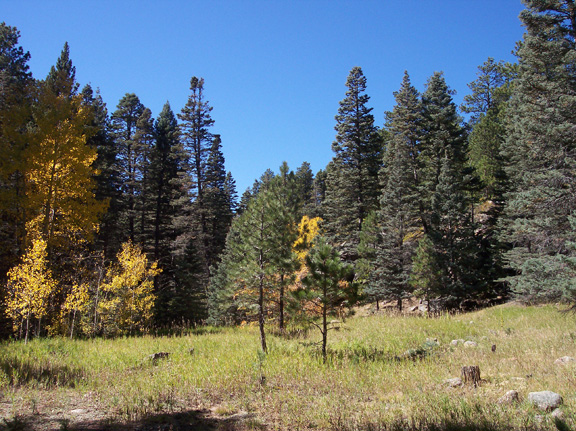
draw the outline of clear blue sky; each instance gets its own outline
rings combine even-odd
[[[393,108],[393,92],[399,88],[404,70],[408,70],[414,85],[421,91],[434,71],[444,70],[448,85],[458,93],[454,97],[458,104],[468,92],[467,83],[475,79],[478,67],[489,57],[513,62],[512,51],[524,33],[517,16],[523,8],[520,0],[195,0],[122,1],[0,0],[0,19],[21,31],[20,45],[31,54],[30,66],[35,78],[43,79],[68,41],[80,86],[88,83],[99,89],[111,113],[125,92],[135,93],[156,117],[167,100],[176,114],[186,104],[191,76],[204,77],[207,98],[213,107],[212,116],[216,123],[211,132],[221,134],[227,169],[233,172],[240,194],[269,167],[276,171],[284,159],[294,169],[307,160],[315,173],[330,161],[338,102],[344,97],[346,76],[352,67],[361,66],[367,79],[367,91],[377,124],[382,126],[384,112]]]

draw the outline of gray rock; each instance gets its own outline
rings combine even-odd
[[[448,386],[453,387],[459,387],[463,385],[461,378],[451,378],[453,379],[448,379],[444,381]]]
[[[456,346],[459,344],[462,344],[466,341],[462,339],[456,339],[451,341],[451,345]]]
[[[164,359],[168,359],[170,353],[166,352],[159,352],[152,354],[147,357],[149,361],[153,363],[155,365],[157,364],[159,360]]]
[[[560,419],[561,420],[565,418],[564,412],[559,408],[556,408],[553,412],[552,410],[551,417],[552,417],[556,419]]]
[[[83,409],[74,409],[69,412],[72,414],[78,415],[87,413],[87,410]]]
[[[513,404],[517,402],[519,402],[519,395],[517,391],[515,390],[511,390],[505,393],[505,395],[498,399],[498,404],[507,404],[505,405]]]
[[[539,392],[533,392],[529,393],[528,397],[528,401],[530,402],[540,409],[547,411],[551,411],[557,408],[563,404],[563,400],[560,395],[551,391],[543,391]]]
[[[572,357],[568,356],[564,356],[554,361],[556,362],[553,362],[557,365],[565,365],[571,363],[576,362],[576,359]]]
[[[464,344],[465,347],[476,347],[479,345],[476,342],[472,341],[465,341]]]

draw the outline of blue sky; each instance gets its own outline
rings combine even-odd
[[[513,62],[512,50],[524,31],[517,17],[523,7],[520,0],[204,0],[122,1],[0,0],[0,19],[21,31],[20,45],[31,54],[30,66],[35,78],[44,78],[68,41],[80,85],[89,83],[100,91],[111,113],[124,93],[135,93],[156,117],[167,100],[176,114],[186,104],[191,76],[204,77],[206,96],[213,108],[212,115],[215,122],[212,132],[221,134],[227,169],[233,173],[240,194],[268,168],[276,170],[285,159],[293,170],[307,160],[315,173],[330,161],[338,102],[345,96],[347,75],[352,67],[361,66],[367,79],[367,90],[377,125],[383,125],[384,112],[394,106],[393,92],[399,88],[404,70],[408,70],[414,85],[421,91],[434,71],[444,71],[448,85],[458,93],[453,97],[458,104],[468,92],[467,83],[475,79],[478,67],[489,57]]]

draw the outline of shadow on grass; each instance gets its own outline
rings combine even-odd
[[[75,421],[71,421],[53,418],[47,418],[40,415],[18,416],[10,420],[4,418],[0,425],[0,431],[38,431],[47,429],[65,431],[220,431],[264,431],[270,429],[256,419],[252,415],[240,414],[222,418],[214,418],[209,410],[194,410],[185,412],[160,414],[149,416],[141,420],[129,422],[108,419]],[[527,424],[519,428],[503,423],[492,422],[488,420],[481,420],[477,422],[453,420],[443,420],[439,422],[426,420],[411,420],[402,419],[388,423],[377,423],[351,424],[346,421],[336,421],[331,423],[330,430],[335,431],[486,431],[539,431],[543,429],[547,429],[563,431],[571,429],[564,421],[556,418],[553,425],[543,428],[543,424]],[[288,424],[285,429],[291,429]]]
[[[210,410],[194,410],[185,412],[152,415],[137,421],[125,421],[112,419],[74,420],[47,417],[43,415],[19,415],[12,419],[5,419],[0,422],[0,431],[38,431],[48,429],[66,431],[190,431],[232,431],[265,430],[264,426],[250,415],[235,415],[224,418],[212,418]]]
[[[39,384],[48,387],[58,386],[74,388],[78,380],[85,376],[84,370],[80,368],[74,368],[49,361],[45,361],[36,359],[23,360],[16,358],[5,358],[0,361],[0,368],[8,379],[10,384],[15,386],[27,384]]]

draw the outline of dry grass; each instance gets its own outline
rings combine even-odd
[[[71,420],[70,430],[77,419],[68,412],[76,408],[105,414],[109,421],[136,421],[156,415],[200,411],[217,418],[241,418],[241,425],[230,426],[230,421],[199,429],[342,430],[489,430],[576,429],[576,365],[557,366],[553,360],[566,355],[576,357],[576,315],[559,313],[554,307],[525,307],[506,305],[462,315],[429,318],[377,315],[348,319],[340,330],[331,332],[329,337],[330,357],[328,364],[322,364],[317,344],[318,334],[312,332],[306,337],[288,339],[270,336],[270,353],[265,357],[258,353],[259,342],[256,328],[235,328],[204,334],[173,337],[150,337],[72,341],[61,339],[34,340],[27,345],[19,342],[3,343],[0,352],[0,384],[7,430],[16,415],[46,414],[50,409]],[[563,419],[559,421],[529,405],[525,400],[529,392],[542,390],[558,391],[564,398]],[[484,380],[480,387],[450,388],[444,380],[460,376],[460,368],[465,365],[479,365]],[[520,392],[521,402],[514,405],[501,405],[496,401],[511,388]],[[170,358],[153,363],[146,357],[154,352],[170,352]],[[473,348],[450,345],[452,339],[472,340],[479,344]],[[426,339],[438,339],[436,347]]]

